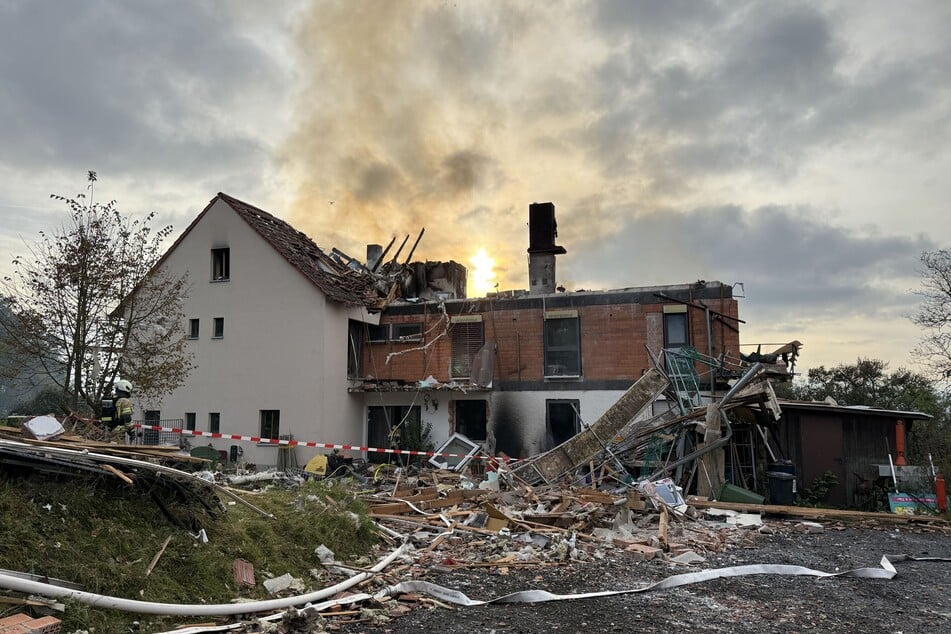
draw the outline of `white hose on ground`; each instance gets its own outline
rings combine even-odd
[[[97,608],[112,609],[143,614],[173,615],[180,616],[223,616],[254,613],[288,608],[324,599],[358,584],[384,569],[410,547],[406,543],[376,564],[367,572],[360,573],[333,586],[302,595],[277,599],[214,605],[157,603],[113,597],[51,585],[0,573],[0,588],[19,592],[37,594],[49,597],[71,599]]]

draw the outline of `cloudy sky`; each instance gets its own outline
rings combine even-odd
[[[114,199],[132,216],[154,211],[180,232],[219,190],[267,209],[309,234],[321,246],[363,256],[365,245],[427,230],[415,256],[472,263],[481,248],[495,261],[494,280],[500,290],[527,288],[527,212],[532,201],[554,201],[559,231],[558,281],[570,290],[684,283],[701,279],[737,283],[745,344],[803,341],[803,367],[874,357],[905,366],[919,335],[907,318],[917,305],[918,259],[924,250],[950,247],[951,225],[945,218],[951,191],[951,8],[946,0],[833,2],[647,0],[503,2],[488,0],[291,2],[59,1],[0,0],[0,272],[40,231],[56,228],[65,211],[48,196],[84,191],[86,170],[98,171],[97,197]]]

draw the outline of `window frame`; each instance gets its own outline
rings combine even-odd
[[[406,322],[404,323],[394,323],[390,325],[391,330],[390,335],[391,341],[399,343],[419,342],[423,340],[423,327],[422,323]],[[411,331],[407,334],[398,334],[402,331]]]
[[[189,327],[187,339],[192,340],[197,340],[200,335],[200,318],[189,318]]]
[[[213,320],[213,328],[212,339],[224,339],[224,317],[214,317]]]
[[[677,349],[691,344],[689,316],[686,305],[669,305],[664,306],[663,319],[663,329],[664,349]],[[677,330],[683,334],[683,342],[674,342],[671,337],[674,322],[682,322],[682,327],[678,325]]]
[[[366,342],[375,344],[382,343],[386,343],[390,338],[390,328],[389,324],[378,324],[380,325],[366,323],[365,328],[366,326]]]
[[[473,360],[485,343],[484,326],[481,315],[469,315],[465,316],[452,316],[450,327],[450,363],[449,372],[450,380],[463,379],[471,379]]]
[[[270,409],[272,410],[259,410],[259,437],[263,440],[280,439],[280,410]],[[267,429],[267,433],[264,431]]]
[[[220,412],[209,412],[208,417],[208,431],[211,433],[220,433]]]
[[[197,412],[185,412],[184,428],[189,431],[195,431],[197,426]]]
[[[223,282],[230,281],[230,247],[220,247],[211,249],[211,282]]]
[[[582,358],[580,317],[576,311],[547,311],[544,317],[543,338],[543,374],[546,379],[576,379],[582,377]],[[573,344],[556,345],[551,342],[555,334],[550,329],[569,322],[574,326],[574,340]],[[559,355],[573,355],[576,368],[572,368],[565,364],[564,371],[558,373],[551,369],[556,367],[552,357]]]

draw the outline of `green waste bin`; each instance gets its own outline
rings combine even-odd
[[[766,501],[764,497],[756,493],[730,483],[725,482],[716,493],[716,498],[718,501],[761,505]]]

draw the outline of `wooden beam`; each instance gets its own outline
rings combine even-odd
[[[714,501],[704,501],[688,499],[687,504],[699,509],[714,508],[749,513],[755,513],[812,519],[837,520],[854,520],[858,521],[867,520],[904,523],[917,522],[951,525],[945,520],[936,516],[908,515],[836,509],[773,505],[763,505]]]

